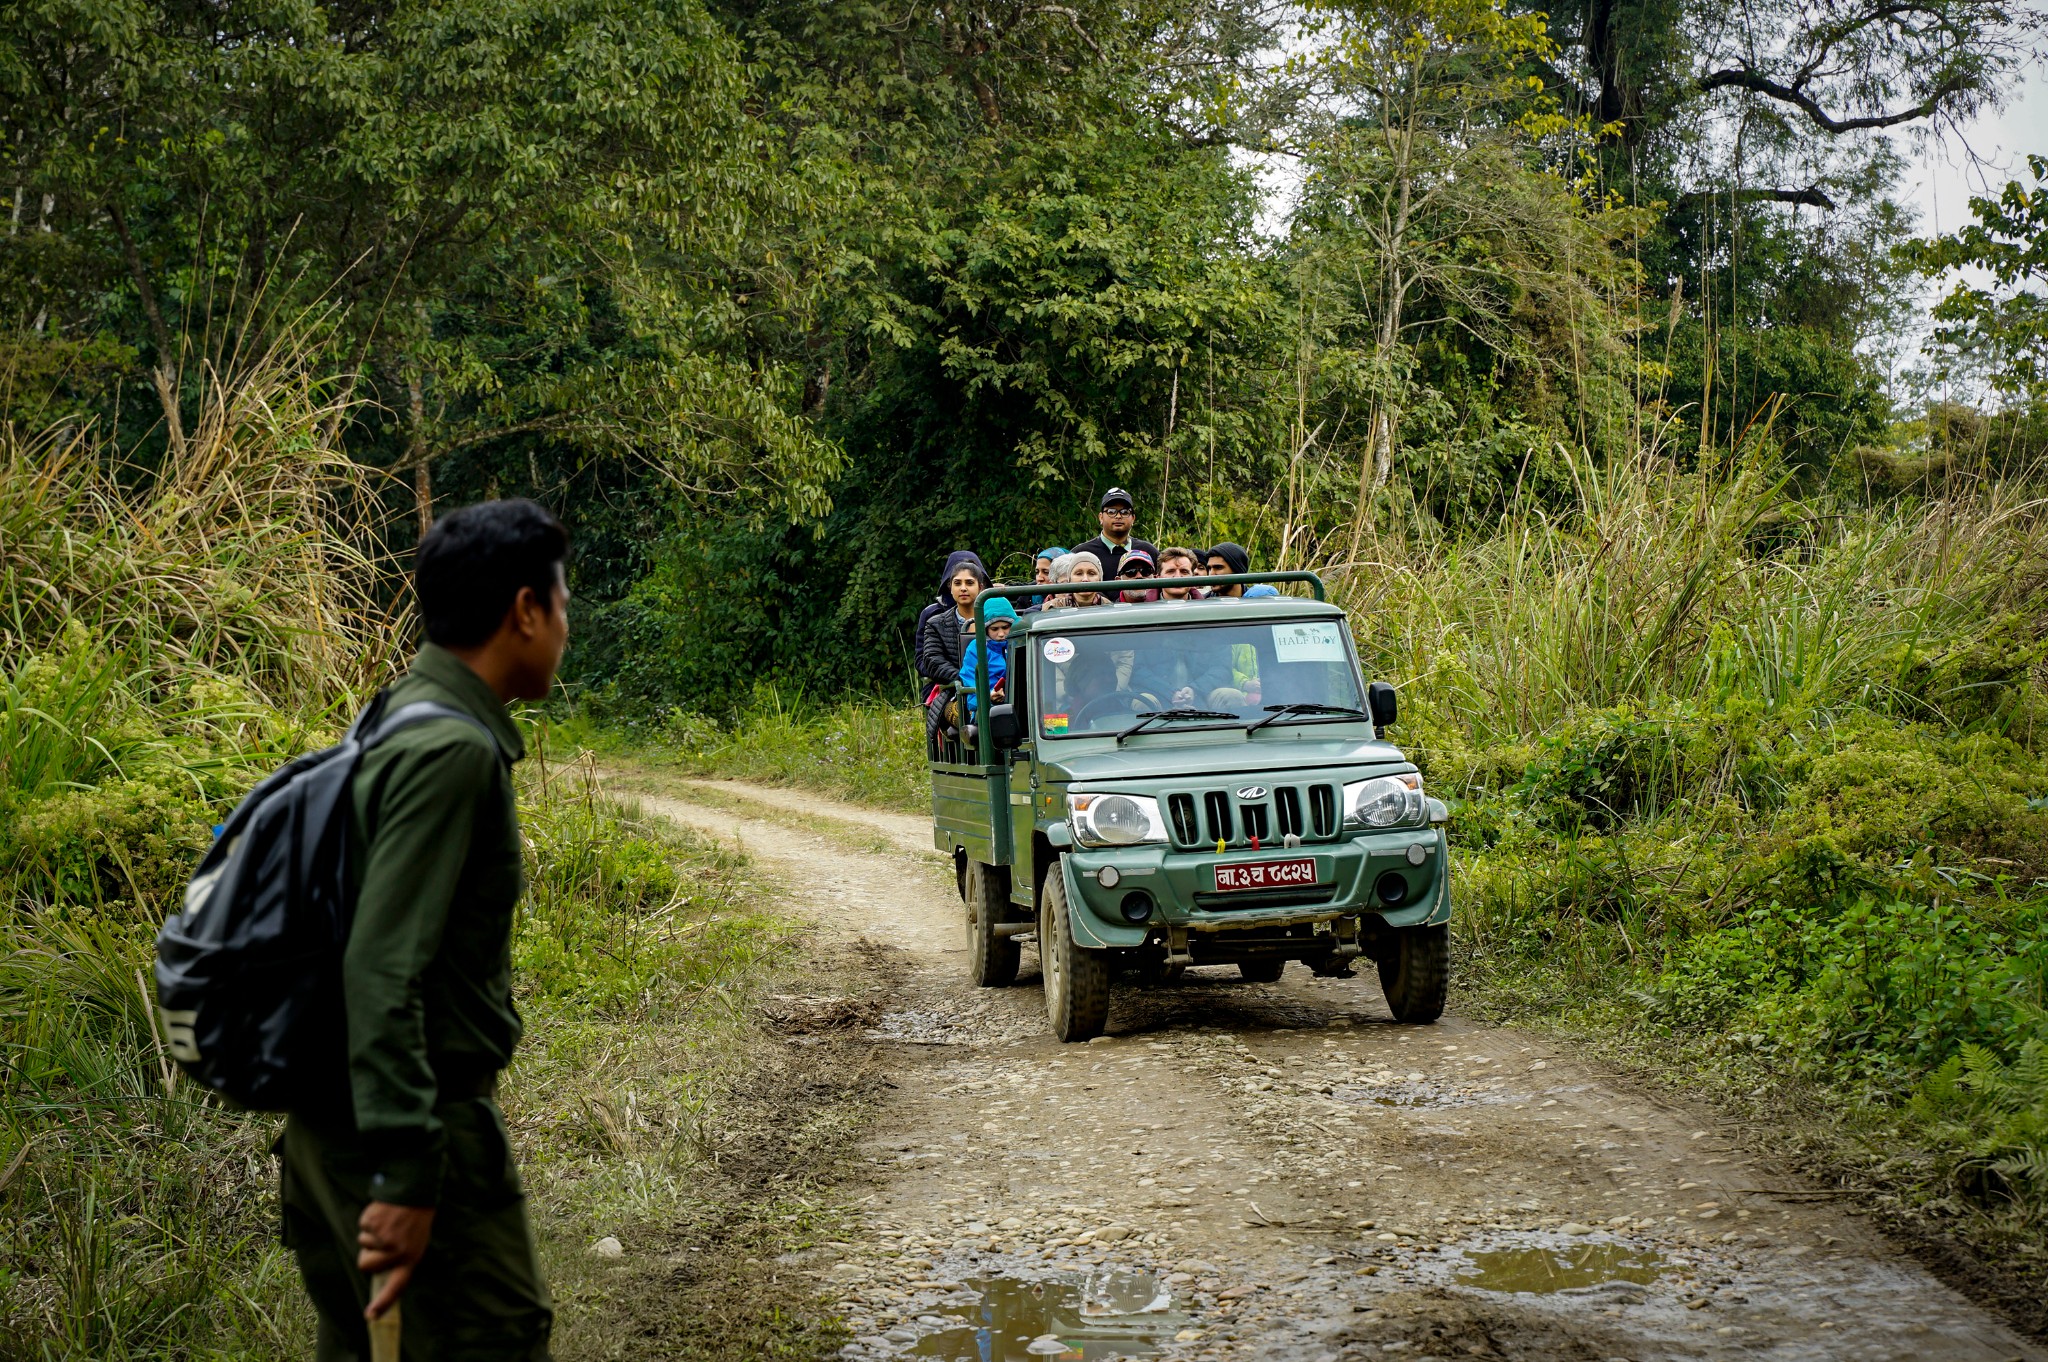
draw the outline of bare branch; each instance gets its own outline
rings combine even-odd
[[[1936,112],[1944,100],[1969,88],[1973,82],[1963,75],[1954,75],[1943,81],[1920,103],[1907,109],[1882,114],[1841,118],[1833,116],[1803,88],[1805,75],[1794,85],[1783,84],[1746,68],[1732,68],[1710,73],[1699,80],[1702,93],[1729,88],[1746,90],[1801,109],[1814,124],[1831,133],[1884,128],[1928,117]]]

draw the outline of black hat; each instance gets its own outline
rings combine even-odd
[[[1111,487],[1104,494],[1100,502],[1100,509],[1106,509],[1114,503],[1119,502],[1134,509],[1135,503],[1129,492],[1120,487]]]

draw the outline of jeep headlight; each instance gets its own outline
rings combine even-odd
[[[1420,776],[1411,772],[1348,784],[1344,787],[1345,799],[1344,825],[1348,828],[1386,828],[1424,823],[1427,816],[1427,801],[1423,793]]]
[[[1077,842],[1087,847],[1116,846],[1167,841],[1167,833],[1155,799],[1147,796],[1085,793],[1067,795],[1068,814]]]

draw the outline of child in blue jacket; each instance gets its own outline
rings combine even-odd
[[[983,656],[987,658],[990,695],[998,703],[1006,698],[1007,650],[1010,633],[1018,622],[1018,615],[1008,599],[999,598],[988,602],[985,613],[986,647],[982,638],[970,638],[963,653],[959,679],[966,695],[970,715],[979,703],[976,689]]]

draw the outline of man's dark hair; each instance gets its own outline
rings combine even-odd
[[[531,587],[542,602],[551,603],[568,547],[568,533],[553,515],[532,500],[511,498],[463,507],[437,520],[420,543],[415,560],[414,583],[428,639],[443,647],[464,648],[481,645],[496,633],[522,587]]]

